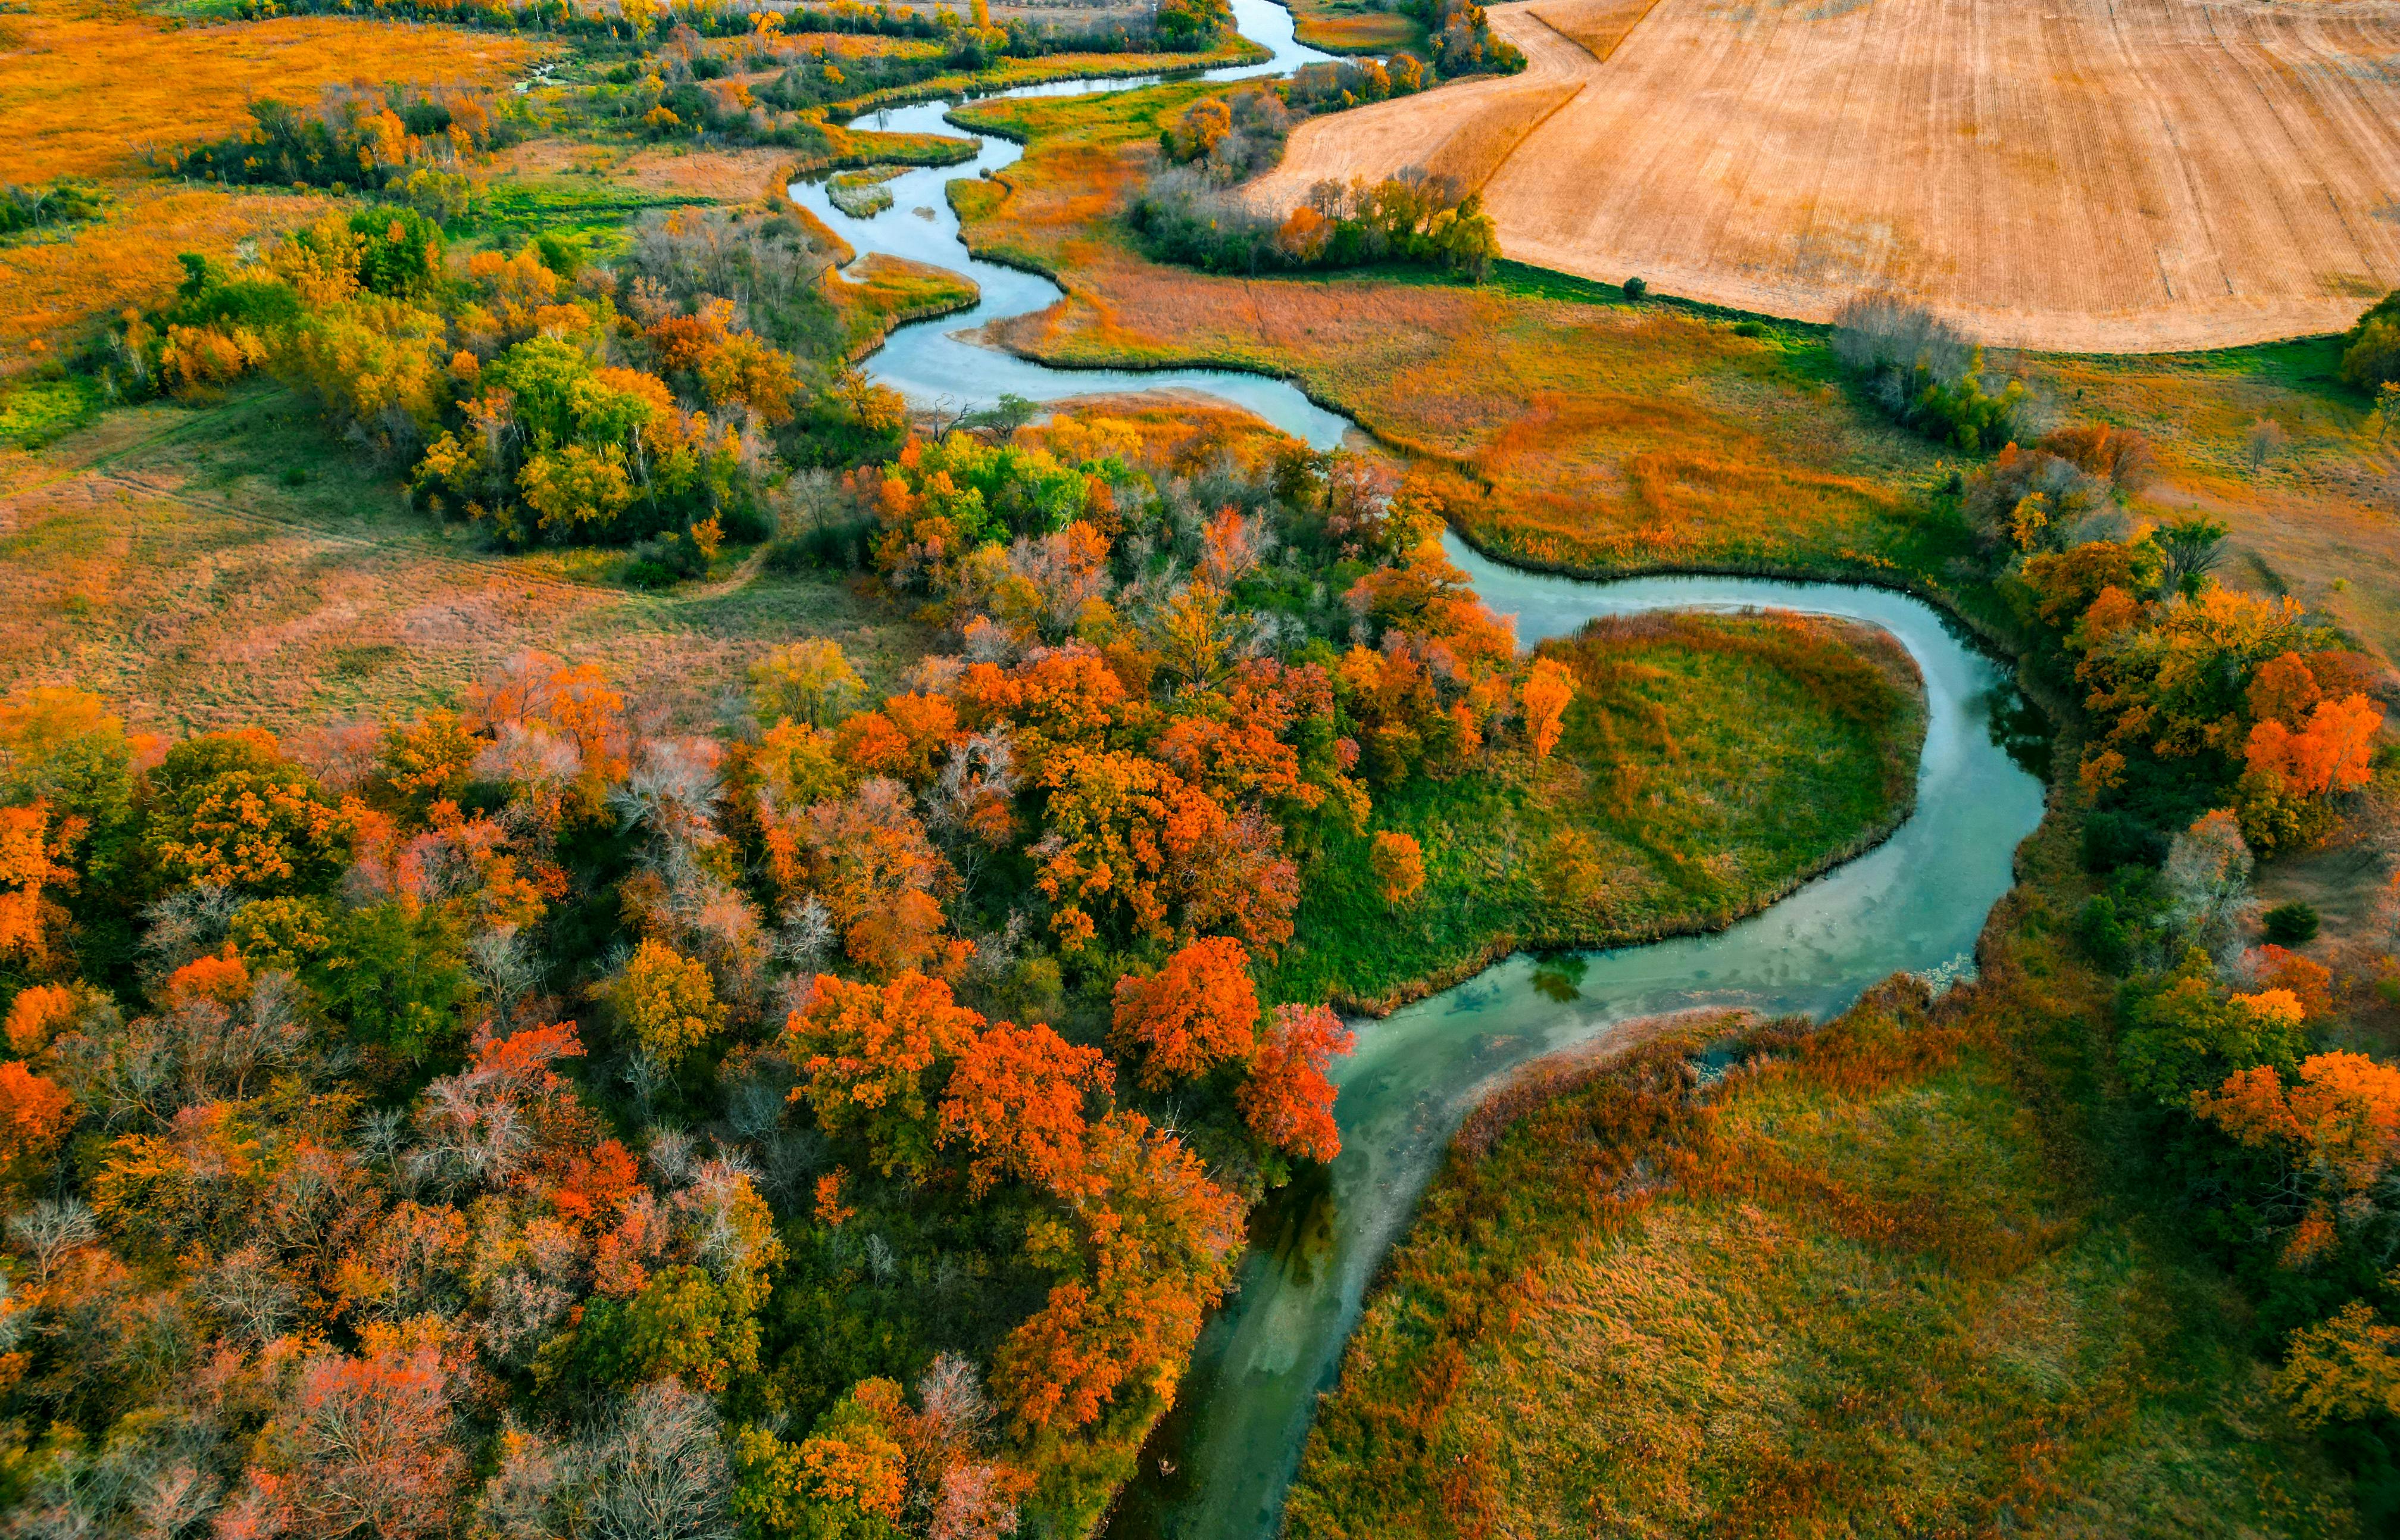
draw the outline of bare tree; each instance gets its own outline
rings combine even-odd
[[[2289,434],[2279,422],[2260,416],[2250,426],[2245,436],[2245,447],[2250,469],[2254,476],[2261,472],[2270,459],[2274,458],[2289,443]]]

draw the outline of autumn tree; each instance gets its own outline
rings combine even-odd
[[[448,1374],[435,1347],[388,1347],[361,1357],[327,1354],[306,1360],[261,1435],[249,1491],[236,1506],[259,1516],[258,1528],[331,1539],[362,1533],[401,1540],[448,1533],[455,1498],[469,1470],[467,1452],[455,1433]]]
[[[1177,1082],[1202,1079],[1222,1063],[1247,1061],[1255,1050],[1260,1006],[1248,969],[1248,954],[1237,940],[1220,936],[1200,939],[1178,950],[1157,973],[1149,976],[1123,975],[1115,987],[1111,1042],[1122,1057],[1138,1060],[1137,1081],[1145,1090],[1161,1091]]]
[[[1112,1088],[1113,1070],[1098,1050],[1069,1044],[1045,1024],[1019,1029],[1003,1021],[979,1035],[964,1048],[949,1079],[939,1110],[943,1141],[963,1143],[972,1152],[970,1192],[979,1195],[1005,1175],[1066,1192],[1085,1179],[1085,1104]]]
[[[1277,1005],[1236,1101],[1252,1134],[1263,1146],[1285,1155],[1329,1163],[1340,1152],[1340,1136],[1331,1113],[1336,1093],[1325,1073],[1331,1058],[1350,1053],[1356,1039],[1328,1006]]]
[[[38,965],[48,963],[62,937],[69,917],[58,899],[59,893],[75,885],[77,874],[65,862],[83,825],[75,819],[55,827],[47,803],[36,802],[29,806],[0,808],[0,958],[17,957]]]
[[[1153,1129],[1138,1114],[1120,1112],[1095,1124],[1091,1143],[1095,1187],[1075,1205],[1084,1231],[1083,1275],[1055,1285],[1043,1308],[1012,1332],[994,1356],[993,1386],[1023,1431],[1071,1432],[1094,1422],[1127,1385],[1156,1384],[1159,1376],[1180,1371],[1196,1338],[1205,1310],[1223,1295],[1240,1236],[1241,1202],[1208,1179],[1203,1165],[1180,1140]]]
[[[1537,761],[1546,761],[1562,735],[1565,710],[1575,695],[1573,677],[1567,667],[1555,659],[1538,657],[1530,667],[1520,694],[1527,737]]]
[[[2197,945],[2215,957],[2229,957],[2238,944],[2241,927],[2250,911],[2249,880],[2256,863],[2233,813],[2221,810],[2200,818],[2172,842],[2161,874],[2175,925]]]
[[[2229,994],[2216,983],[2215,964],[2195,946],[2176,969],[2133,1000],[2118,1056],[2129,1081],[2138,1090],[2168,1107],[2188,1108],[2194,1094],[2219,1086],[2229,1075],[2263,1067],[2281,1072],[2297,1067],[2304,1039],[2303,1011],[2298,1000],[2285,989],[2269,989],[2247,995]]]
[[[645,939],[608,987],[609,1002],[645,1053],[670,1068],[716,1035],[724,1026],[727,1012],[717,998],[707,968],[657,940]]]
[[[330,884],[348,860],[354,818],[327,798],[306,770],[284,756],[272,736],[256,729],[198,736],[171,748],[149,779],[154,802],[148,839],[163,877],[170,882],[197,881],[270,893],[320,890]]]
[[[887,976],[934,964],[945,957],[943,899],[957,887],[956,872],[930,841],[906,788],[888,779],[875,776],[860,784],[854,796],[840,802],[820,802],[805,811],[790,839],[789,884],[805,886],[823,898],[841,930],[848,957],[867,971]]]
[[[2335,1243],[2338,1226],[2356,1224],[2380,1212],[2372,1195],[2400,1160],[2400,1070],[2357,1054],[2339,1052],[2311,1056],[2289,1080],[2274,1064],[2238,1070],[2214,1090],[2194,1094],[2192,1111],[2245,1146],[2278,1152],[2299,1188],[2304,1212],[2284,1249],[2286,1262],[2304,1262]]]
[[[10,1165],[23,1157],[46,1158],[68,1131],[72,1121],[73,1100],[56,1082],[31,1071],[22,1061],[0,1061],[0,1165]]]
[[[803,1005],[790,1016],[784,1036],[784,1050],[800,1065],[804,1082],[791,1096],[810,1106],[821,1126],[832,1137],[862,1138],[884,1174],[905,1171],[920,1180],[933,1171],[939,1130],[934,1107],[936,1071],[945,1071],[971,1048],[984,1017],[954,1003],[948,985],[910,971],[880,987],[852,983],[820,974]]]
[[[1400,831],[1377,830],[1370,842],[1370,864],[1379,882],[1384,902],[1394,906],[1402,905],[1421,891],[1426,879],[1421,848],[1415,837]]]
[[[865,683],[837,643],[827,638],[811,638],[772,648],[749,670],[752,705],[762,726],[771,727],[784,719],[823,728],[840,717],[850,702],[865,692]]]
[[[2321,1427],[2329,1423],[2400,1417],[2400,1329],[2382,1321],[2366,1301],[2352,1299],[2327,1320],[2293,1332],[2283,1369],[2275,1375],[2274,1389],[2292,1405],[2295,1417],[2306,1427]]]

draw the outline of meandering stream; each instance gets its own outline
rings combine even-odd
[[[973,257],[960,238],[958,219],[943,191],[949,181],[1002,169],[1020,158],[1021,146],[996,136],[973,134],[946,120],[954,102],[933,100],[859,118],[857,126],[897,131],[974,137],[980,143],[976,157],[961,165],[908,170],[886,183],[894,197],[892,208],[866,219],[854,218],[833,207],[823,181],[794,184],[791,195],[851,243],[861,258],[877,252],[964,272],[980,287],[980,300],[972,308],[899,329],[869,361],[866,372],[920,403],[964,410],[989,406],[1005,393],[1039,402],[1071,396],[1177,388],[1201,390],[1254,413],[1286,432],[1324,449],[1341,441],[1347,420],[1313,403],[1288,380],[1222,370],[1060,370],[967,341],[962,335],[989,322],[1046,309],[1062,295],[1048,278]],[[1284,73],[1331,57],[1294,42],[1291,14],[1271,0],[1233,0],[1242,34],[1270,49],[1268,61],[1207,72],[1211,81]],[[998,94],[1008,97],[1069,95],[1133,89],[1163,76],[1057,81]]]
[[[1889,974],[1964,965],[1991,906],[2011,886],[2013,850],[2041,818],[2042,781],[2011,756],[2012,693],[2002,671],[1926,604],[1893,592],[1834,585],[1696,577],[1596,583],[1520,571],[1479,557],[1453,539],[1451,552],[1494,610],[1515,616],[1521,643],[1570,633],[1590,617],[1661,608],[1769,606],[1862,620],[1892,633],[1919,664],[1930,707],[1914,815],[1884,844],[1722,933],[1589,954],[1578,980],[1520,956],[1359,1030],[1357,1053],[1335,1068],[1343,1152],[1316,1180],[1267,1208],[1232,1298],[1207,1327],[1175,1412],[1154,1439],[1109,1530],[1117,1539],[1252,1540],[1275,1533],[1318,1394],[1330,1386],[1375,1266],[1403,1228],[1449,1138],[1487,1080],[1536,1056],[1590,1040],[1635,1017],[1698,1005],[1744,1005],[1771,1014],[1836,1012]],[[1016,145],[984,135],[975,161],[896,177],[893,208],[861,221],[832,208],[821,185],[798,184],[792,193],[864,253],[880,251],[969,272],[983,288],[975,309],[900,329],[865,367],[917,402],[974,408],[1012,393],[1033,401],[1172,387],[1203,391],[1246,408],[1320,447],[1338,442],[1348,424],[1282,381],[1220,371],[1060,371],[968,341],[957,334],[1053,304],[1061,292],[1045,279],[968,257],[942,184],[1015,161]],[[1293,43],[1290,15],[1268,0],[1234,0],[1237,24],[1275,56],[1260,64],[1211,73],[1218,79],[1282,71],[1325,56]],[[882,114],[874,125],[897,130],[957,132],[942,102]],[[1061,83],[1014,95],[1127,89],[1139,79]]]

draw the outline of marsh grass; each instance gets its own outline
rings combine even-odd
[[[1697,1027],[1552,1085],[1503,1126],[1455,1147],[1349,1346],[1339,1387],[1323,1404],[1286,1518],[1292,1540],[1462,1534],[1875,1535],[2020,1533],[2135,1535],[2345,1535],[2358,1533],[2344,1484],[2269,1396],[2238,1294],[2162,1224],[2119,1198],[2134,1179],[2092,1088],[2106,988],[2062,940],[2046,888],[2070,879],[2072,839],[2053,823],[2036,841],[2037,887],[2006,899],[1984,940],[1984,977],[1935,1003],[1915,980],[1895,979],[1821,1031],[1803,1020],[1757,1027],[1702,1058],[1723,1027]]]
[[[951,186],[967,240],[979,252],[1057,275],[1067,299],[1002,329],[1008,345],[1054,364],[1220,365],[1287,375],[1393,449],[1457,477],[1452,518],[1481,546],[1517,560],[1589,574],[1696,567],[1883,579],[1943,574],[1969,547],[1964,524],[1937,493],[1949,470],[1937,453],[1892,429],[1841,384],[1820,333],[1673,303],[1626,304],[1621,290],[1513,269],[1480,288],[1386,273],[1254,279],[1200,274],[1148,261],[1124,217],[1133,191],[1154,166],[1159,126],[1209,88],[1182,83],[1097,98],[1030,100],[970,105],[961,120],[1028,142],[1026,157],[993,179]]]
[[[1561,745],[1547,767],[1507,759],[1498,774],[1426,779],[1378,793],[1371,827],[1353,836],[1335,830],[1306,873],[1295,940],[1266,980],[1277,998],[1337,1001],[1381,1009],[1462,977],[1511,949],[1603,946],[1727,923],[1889,831],[1911,806],[1924,721],[1920,685],[1907,655],[1882,631],[1812,616],[1684,612],[1599,621],[1542,649],[1568,661],[1578,681]],[[1400,906],[1386,904],[1368,856],[1375,829],[1411,833],[1425,853],[1426,886]]]

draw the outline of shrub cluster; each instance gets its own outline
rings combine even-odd
[[[99,217],[108,202],[108,196],[95,185],[73,179],[60,178],[46,188],[0,184],[0,237],[87,222]]]
[[[2011,441],[2024,396],[2023,385],[2011,380],[1996,388],[1984,369],[1983,350],[1950,324],[1920,307],[1885,296],[1861,296],[1849,301],[1837,315],[1833,340],[1836,356],[1866,381],[1873,398],[1899,422],[1969,453],[1989,450]]]
[[[2364,390],[2374,392],[2386,386],[2400,383],[2400,292],[2394,292],[2368,309],[2345,337],[2341,369],[2344,380]]]

